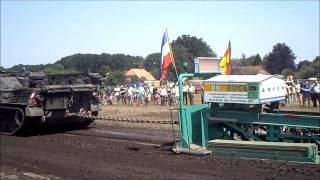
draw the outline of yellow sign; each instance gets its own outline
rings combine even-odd
[[[220,84],[217,89],[218,89],[219,92],[228,92],[228,85],[226,84]]]
[[[204,91],[207,92],[213,91],[214,92],[248,92],[248,86],[245,84],[206,84],[208,83],[204,84]]]
[[[211,84],[204,84],[204,88],[203,86],[205,92],[212,91],[213,91],[212,87],[214,86]]]

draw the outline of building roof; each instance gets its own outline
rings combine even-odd
[[[278,77],[271,75],[220,75],[213,77],[204,81],[209,82],[219,82],[226,83],[240,83],[257,82],[261,82],[268,79],[273,77],[276,78]]]
[[[148,81],[150,81],[155,80],[154,76],[150,73],[145,70],[146,69],[139,69],[133,68],[129,70],[128,70],[125,75],[126,76],[137,76],[139,78],[143,78]]]

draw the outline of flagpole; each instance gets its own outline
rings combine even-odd
[[[169,46],[171,59],[172,59],[176,74],[177,79],[178,81],[178,75],[176,66],[172,51],[171,44],[169,40],[169,38],[168,33],[166,28],[167,39],[169,44]]]
[[[230,39],[229,37],[229,42],[228,47],[229,45],[228,49],[229,47],[229,66],[228,71],[230,72],[228,72],[230,76],[231,72],[231,46]]]

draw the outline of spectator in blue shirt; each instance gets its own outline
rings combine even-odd
[[[306,104],[306,100],[308,104],[308,107],[310,107],[310,103],[311,97],[310,91],[311,87],[309,81],[305,81],[302,86],[301,89],[301,90],[303,97],[303,106],[307,105]]]

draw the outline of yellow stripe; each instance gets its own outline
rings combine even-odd
[[[226,84],[222,84],[219,86],[220,92],[227,92],[228,91],[227,86]]]
[[[214,90],[213,89],[213,85],[211,84],[204,84],[204,91],[206,92]]]
[[[223,57],[220,62],[220,66],[222,66],[222,67],[227,65],[227,61],[226,57]]]

